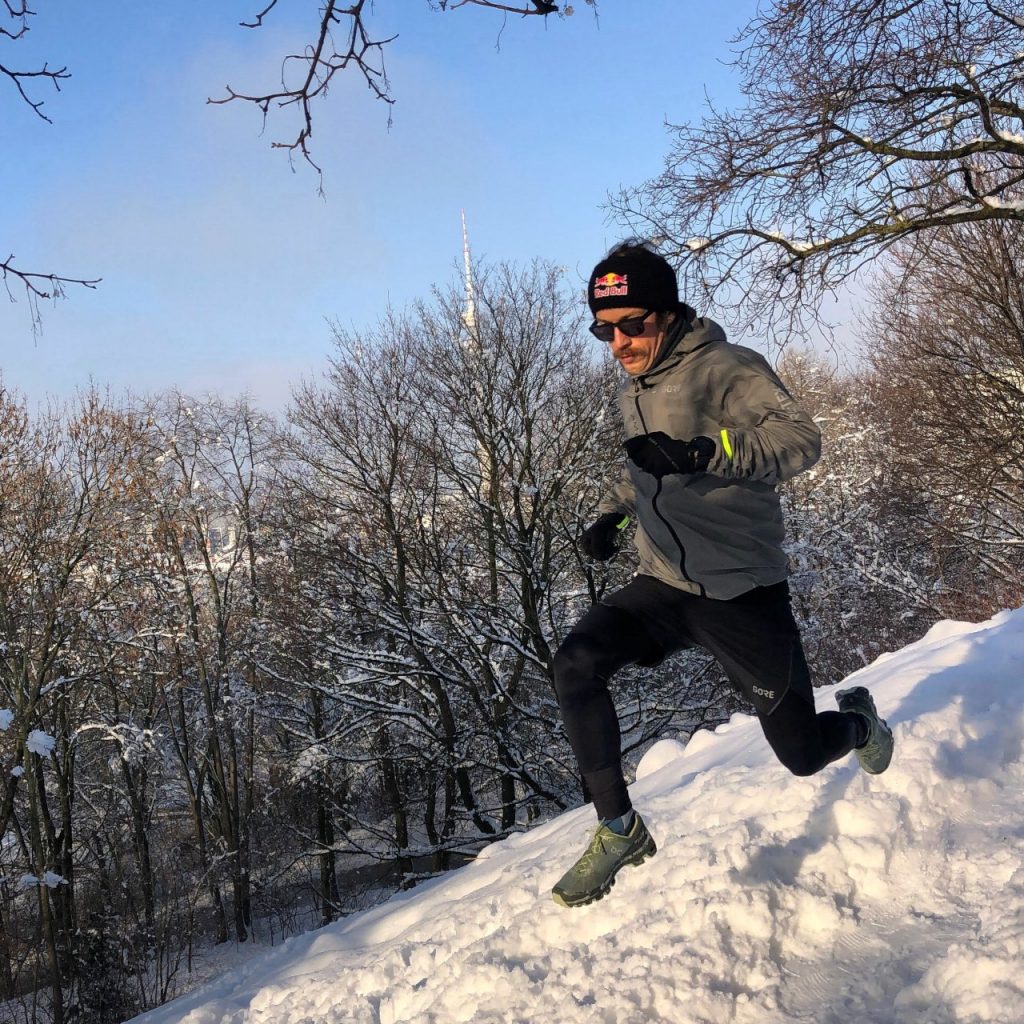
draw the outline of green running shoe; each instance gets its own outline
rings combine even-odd
[[[863,770],[871,774],[880,774],[888,768],[892,758],[894,747],[894,740],[892,732],[885,721],[879,717],[872,697],[866,688],[860,686],[840,691],[835,695],[841,711],[859,714],[866,720],[868,728],[868,737],[863,745],[854,750]]]
[[[657,852],[657,847],[639,814],[635,814],[631,830],[626,835],[619,835],[603,824],[597,827],[585,852],[553,888],[552,895],[555,902],[565,907],[575,907],[585,905],[600,899],[609,891],[619,870],[626,865],[638,865]]]

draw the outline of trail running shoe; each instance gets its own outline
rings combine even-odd
[[[619,870],[626,865],[638,865],[657,852],[657,847],[639,814],[635,814],[631,830],[626,835],[619,835],[603,824],[597,827],[585,852],[553,888],[552,895],[555,902],[565,907],[577,907],[599,900],[609,891]]]
[[[892,758],[894,746],[893,734],[885,721],[879,717],[872,697],[866,688],[859,686],[837,692],[836,699],[841,711],[859,714],[866,720],[868,728],[868,738],[855,752],[863,770],[871,774],[880,774],[888,768]]]

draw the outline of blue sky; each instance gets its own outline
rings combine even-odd
[[[259,32],[239,28],[262,4],[181,2],[170,5],[102,2],[39,5],[26,42],[0,41],[0,61],[21,67],[45,60],[72,72],[60,93],[39,89],[52,125],[37,119],[9,87],[0,87],[0,110],[6,130],[0,169],[0,247],[23,268],[104,278],[96,292],[72,288],[66,301],[43,307],[43,333],[33,339],[29,307],[15,284],[16,303],[0,302],[0,374],[31,403],[69,396],[90,382],[120,390],[249,391],[264,408],[282,410],[293,383],[322,371],[332,347],[329,320],[357,329],[455,279],[461,258],[460,208],[466,209],[474,255],[491,261],[547,259],[582,277],[622,232],[601,209],[609,192],[657,174],[670,141],[664,124],[700,118],[706,92],[718,101],[736,102],[736,82],[727,66],[730,39],[752,14],[753,2],[693,5],[677,0],[600,0],[598,21],[581,0],[573,18],[523,19],[471,7],[445,13],[431,11],[426,0],[378,0],[370,23],[381,36],[400,33],[385,57],[397,104],[389,111],[350,73],[316,111],[314,154],[323,169],[326,198],[318,196],[316,174],[269,147],[273,139],[289,137],[290,122],[272,118],[262,135],[258,110],[245,104],[207,105],[229,83],[239,91],[268,89],[278,78],[278,57],[313,36],[319,6],[309,0],[283,0]]]

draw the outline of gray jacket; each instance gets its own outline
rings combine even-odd
[[[628,461],[621,478],[598,503],[600,512],[623,512],[636,519],[640,572],[687,591],[715,599],[729,599],[756,587],[781,582],[788,574],[780,500],[775,485],[811,467],[820,457],[820,431],[808,415],[800,409],[762,355],[726,341],[723,329],[711,319],[682,317],[672,328],[659,357],[648,373],[628,380],[618,396],[627,437],[660,431],[683,441],[702,435],[716,441],[716,451],[706,473],[666,476],[660,481]]]

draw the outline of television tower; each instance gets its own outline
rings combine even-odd
[[[467,333],[466,345],[473,364],[477,363],[481,356],[483,350],[480,339],[472,271],[472,266],[465,212],[462,208],[461,217],[463,240],[464,270],[466,291],[465,304],[462,320]],[[478,441],[476,454],[480,473],[481,494],[485,505],[493,504],[495,472],[492,459],[482,441]],[[477,376],[473,384],[473,392],[478,406],[482,408],[488,399],[481,379]]]
[[[463,241],[464,269],[466,294],[465,309],[463,316],[463,322],[468,334],[468,344],[475,352],[480,349],[474,287],[472,273],[471,257],[465,211],[461,209],[461,218]]]

